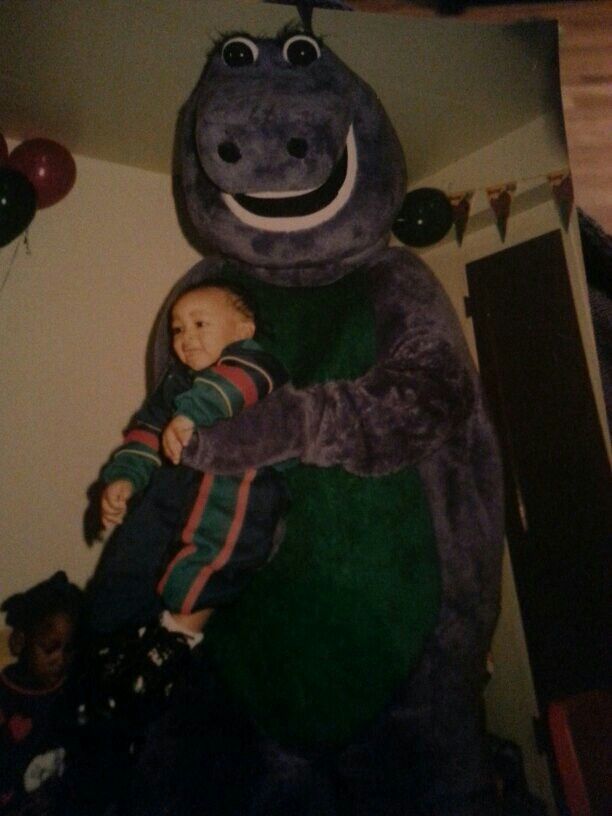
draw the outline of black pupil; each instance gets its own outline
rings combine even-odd
[[[287,58],[290,63],[297,66],[304,66],[309,64],[316,60],[318,56],[317,50],[313,43],[304,39],[293,41],[287,48]]]
[[[240,42],[233,42],[226,45],[223,50],[223,57],[226,64],[232,67],[238,67],[254,63],[254,56],[252,50],[246,43]]]

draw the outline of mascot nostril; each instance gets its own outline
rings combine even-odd
[[[239,148],[232,142],[222,142],[218,148],[218,154],[223,161],[230,164],[237,163],[241,158],[241,153]]]
[[[280,550],[233,603],[216,611],[206,626],[205,651],[215,668],[212,692],[200,673],[203,728],[198,707],[180,743],[170,735],[168,742],[181,761],[160,750],[159,779],[165,782],[185,760],[187,803],[165,803],[164,812],[199,813],[203,790],[210,814],[283,816],[293,813],[321,815],[442,813],[481,816],[497,814],[482,719],[486,659],[499,610],[503,524],[500,458],[479,382],[461,327],[444,290],[421,259],[402,246],[389,246],[390,233],[407,191],[402,145],[375,92],[308,30],[283,30],[271,37],[231,36],[215,47],[183,111],[179,134],[179,172],[187,208],[196,231],[218,254],[205,257],[177,283],[159,314],[153,349],[154,375],[159,382],[170,364],[169,307],[185,290],[220,276],[251,291],[269,331],[259,342],[284,363],[293,380],[229,419],[196,432],[183,453],[182,463],[205,473],[229,475],[266,467],[281,469],[291,496]],[[130,814],[161,812],[158,801],[137,801]],[[160,789],[149,768],[138,795]]]
[[[306,140],[299,138],[291,138],[287,143],[287,151],[293,158],[302,159],[308,154],[308,144]]]

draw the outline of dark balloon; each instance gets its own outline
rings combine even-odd
[[[53,205],[63,198],[71,190],[76,178],[76,167],[73,157],[67,149],[58,143],[48,139],[37,138],[22,142],[10,154],[8,160],[8,166],[26,176],[35,189],[37,206],[40,209]]]
[[[393,226],[393,232],[398,239],[408,246],[423,247],[431,245],[441,240],[450,229],[453,223],[453,214],[452,207],[446,195],[440,190],[433,188],[420,188],[410,192],[405,196],[404,201]]]
[[[8,157],[8,146],[5,137],[0,133],[0,166],[4,164]]]
[[[7,167],[1,167],[0,172],[0,247],[5,246],[24,231],[31,222],[36,211],[36,194],[34,188],[23,174]]]

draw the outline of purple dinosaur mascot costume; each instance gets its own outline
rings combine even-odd
[[[283,463],[293,501],[281,550],[234,606],[212,616],[204,642],[212,670],[197,672],[149,735],[130,794],[129,813],[200,813],[209,816],[392,816],[496,813],[486,758],[482,697],[486,657],[498,613],[503,532],[500,464],[495,439],[484,409],[480,385],[452,307],[428,268],[407,249],[387,246],[392,225],[405,193],[405,166],[399,141],[374,92],[311,33],[308,23],[267,38],[233,33],[216,45],[182,114],[178,157],[184,201],[196,233],[220,253],[202,260],[178,283],[167,300],[210,276],[226,275],[251,285],[274,332],[261,340],[284,359],[293,381],[230,420],[196,433],[182,459],[196,469],[228,474]],[[159,379],[168,363],[167,306],[161,312],[153,343],[154,373]]]

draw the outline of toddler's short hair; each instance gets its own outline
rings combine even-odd
[[[253,322],[257,329],[258,317],[258,312],[256,300],[251,292],[245,287],[238,283],[222,278],[211,278],[192,286],[181,292],[174,301],[175,304],[184,296],[190,293],[210,289],[219,289],[226,292],[230,298],[232,305],[238,311],[245,317]]]

